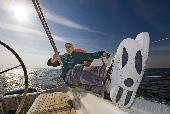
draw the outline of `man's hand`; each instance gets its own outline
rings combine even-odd
[[[54,53],[52,60],[51,58],[51,63],[53,63],[59,59],[59,55],[55,54]]]
[[[107,60],[110,56],[111,55],[107,52],[103,52],[103,57],[106,57]]]

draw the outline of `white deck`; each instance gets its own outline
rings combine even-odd
[[[80,101],[81,105],[81,109],[86,110],[87,113],[90,114],[170,114],[170,106],[167,106],[163,104],[159,104],[157,103],[151,102],[141,99],[135,99],[134,103],[131,108],[132,109],[127,109],[119,108],[113,104],[109,101],[95,95],[89,92],[84,91],[78,88],[74,88],[76,89],[72,89],[74,96],[76,95]],[[81,112],[83,111],[78,111],[77,109],[77,114],[86,114]],[[82,113],[79,113],[80,112]]]

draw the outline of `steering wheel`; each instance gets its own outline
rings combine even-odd
[[[28,88],[28,77],[26,68],[23,62],[19,56],[14,50],[4,43],[0,41],[0,44],[6,48],[13,53],[19,62],[21,64],[18,66],[22,66],[23,72],[24,70],[25,84],[24,93],[19,106],[15,114],[18,114],[21,110],[23,106],[26,96]]]

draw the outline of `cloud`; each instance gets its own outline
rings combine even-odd
[[[43,32],[33,29],[20,26],[15,25],[13,24],[2,22],[0,22],[0,28],[5,30],[9,30],[10,31],[23,33],[28,34],[40,36],[45,37],[47,37],[47,35]],[[64,40],[64,38],[54,35],[52,35],[55,41],[56,40],[62,42],[70,42],[66,40]]]
[[[27,68],[40,68],[38,67],[50,68],[47,65],[48,58],[49,59],[52,55],[53,54],[49,51],[43,48],[45,48],[46,47],[42,47],[42,50],[39,44],[38,48],[36,48],[26,45],[22,44],[18,45],[13,43],[8,42],[8,45],[15,50],[23,61]],[[13,67],[17,65],[19,65],[19,63],[15,56],[9,51],[4,48],[4,47],[0,45],[0,68],[9,68]],[[9,62],[9,60],[12,60],[12,62]],[[9,56],[6,56],[7,55]]]
[[[91,29],[88,27],[84,25],[82,25],[70,20],[70,19],[64,17],[60,15],[57,15],[53,13],[51,13],[48,11],[47,10],[44,14],[45,18],[47,18],[49,20],[54,22],[65,26],[71,28],[79,30],[82,30],[94,33],[103,34],[101,35],[106,35],[106,33],[105,33]]]
[[[46,19],[47,19],[58,24],[68,27],[73,29],[82,30],[89,32],[105,35],[107,34],[96,30],[94,30],[84,25],[79,24],[63,16],[52,13],[44,8],[45,7],[41,6],[41,9],[44,9],[43,13]],[[10,0],[4,0],[0,2],[0,9],[6,11],[11,11],[11,7],[13,6],[17,3],[18,4],[24,5],[24,7],[26,7],[31,15],[37,15],[37,14],[33,5],[32,2],[24,0],[23,1],[17,0],[12,1]]]

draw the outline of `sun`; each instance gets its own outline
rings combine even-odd
[[[23,6],[19,5],[17,5],[12,8],[12,9],[16,18],[20,21],[24,21],[28,20],[28,13],[27,9]]]

